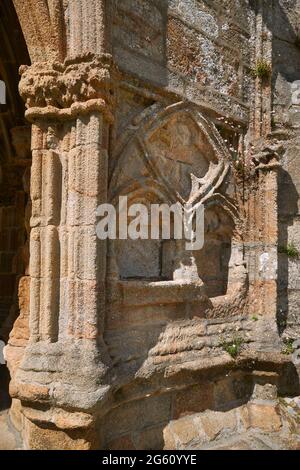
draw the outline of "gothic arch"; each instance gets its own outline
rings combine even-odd
[[[239,214],[231,196],[227,190],[228,185],[234,185],[234,179],[231,170],[230,155],[222,139],[214,125],[205,117],[197,107],[181,102],[166,107],[156,104],[142,112],[126,130],[116,144],[110,178],[109,189],[109,200],[117,206],[118,196],[128,196],[128,203],[138,194],[139,198],[152,203],[151,194],[159,192],[159,203],[171,205],[179,202],[183,204],[188,203],[195,207],[201,203],[206,207],[205,217],[206,243],[200,257],[194,253],[196,265],[199,257],[198,274],[209,283],[208,288],[210,296],[226,294],[228,273],[228,266],[231,249],[231,240]],[[155,277],[153,273],[163,272],[162,265],[147,273],[146,264],[142,258],[146,255],[147,247],[153,250],[153,257],[158,259],[164,265],[164,258],[161,247],[150,247],[150,241],[141,242],[144,248],[139,250],[141,259],[137,260],[133,248],[128,241],[128,252],[126,256],[126,242],[122,243],[122,272],[126,272],[126,264],[137,265],[136,273],[144,272],[139,266],[144,266],[145,278]],[[211,260],[221,255],[225,245],[228,254],[224,263],[219,262],[224,274],[218,271],[215,276],[224,280],[210,279],[203,267],[207,261],[216,267],[216,263]],[[175,242],[170,256],[178,259],[179,266],[185,256],[178,254],[182,248]],[[168,280],[175,279],[178,274],[174,263],[174,272]],[[213,284],[222,282],[221,288],[213,289]],[[128,277],[133,276],[134,270],[128,269]],[[159,249],[162,255],[156,255]],[[195,276],[195,267],[191,277]],[[190,264],[190,256],[186,261]],[[129,260],[135,259],[134,263]]]
[[[157,104],[149,108],[135,119],[136,125],[130,126],[124,133],[117,143],[113,158],[114,165],[111,172],[110,193],[112,198],[119,192],[118,175],[132,171],[129,164],[130,156],[134,151],[139,158],[139,163],[134,159],[135,165],[144,165],[153,179],[163,185],[169,194],[172,201],[188,202],[193,204],[210,199],[222,185],[230,172],[230,156],[226,147],[216,128],[196,107],[189,104],[180,102],[166,107]],[[173,188],[179,185],[179,178],[175,181],[170,181],[176,162],[181,166],[185,164],[194,168],[189,172],[185,196]],[[157,163],[160,151],[155,146],[155,141],[158,141],[158,147],[162,148],[161,152],[168,160],[166,167],[161,169]],[[134,179],[142,169],[138,166],[135,170],[135,175],[127,175],[128,181]],[[124,185],[126,176],[121,176]],[[167,178],[163,175],[167,174]]]
[[[29,52],[32,63],[41,62],[58,62],[63,63],[67,57],[79,57],[87,53],[100,54],[104,52],[110,52],[109,39],[110,33],[110,29],[106,18],[109,14],[109,2],[105,0],[79,0],[73,1],[61,0],[12,0],[16,9]]]
[[[59,61],[63,61],[66,53],[65,26],[64,21],[64,2],[61,0],[28,0],[25,2],[22,0],[13,0],[14,5],[19,18],[30,56],[32,62]]]

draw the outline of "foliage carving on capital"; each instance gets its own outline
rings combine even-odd
[[[27,108],[26,116],[30,121],[39,118],[53,118],[68,119],[80,114],[98,110],[107,112],[107,117],[112,119],[111,110],[114,105],[114,84],[118,73],[111,56],[107,54],[96,56],[89,54],[68,60],[63,63],[36,63],[29,67],[24,65],[20,70],[21,78],[19,88],[20,94],[24,100]]]

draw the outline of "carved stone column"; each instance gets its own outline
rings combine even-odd
[[[31,191],[32,207],[30,253],[31,290],[30,295],[30,340],[19,369],[11,384],[11,395],[21,400],[23,413],[25,417],[25,440],[28,448],[90,448],[96,445],[92,432],[96,405],[104,402],[110,390],[105,376],[109,367],[109,358],[102,340],[105,306],[106,243],[96,238],[96,207],[107,200],[108,132],[113,118],[115,68],[109,55],[105,54],[98,56],[88,54],[67,60],[62,64],[37,64],[23,69],[20,90],[27,107],[26,116],[32,124],[32,159]]]
[[[276,155],[271,149],[267,149],[262,155],[262,159],[259,163],[257,167],[261,199],[261,227],[263,247],[263,251],[260,255],[259,262],[259,273],[260,279],[263,283],[264,287],[264,295],[262,295],[262,313],[266,315],[270,314],[275,321],[277,308],[276,304],[277,294],[277,278],[278,256],[277,239],[278,241],[278,206],[277,202],[278,186],[278,174],[279,164]]]
[[[270,134],[267,139],[262,139],[256,143],[253,157],[254,169],[252,193],[248,205],[248,219],[250,223],[249,233],[251,238],[252,255],[250,261],[251,282],[249,311],[253,314],[262,316],[266,326],[261,338],[256,338],[260,343],[263,339],[264,348],[273,347],[278,340],[276,319],[277,315],[277,281],[278,259],[278,171],[280,167],[279,158],[280,146]]]

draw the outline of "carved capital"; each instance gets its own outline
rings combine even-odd
[[[104,114],[107,120],[111,121],[115,99],[114,92],[114,84],[118,76],[118,72],[109,53],[98,56],[87,54],[87,55],[67,60],[63,63],[36,63],[29,67],[24,65],[20,70],[21,78],[19,89],[20,93],[26,104],[26,116],[29,121],[34,121],[38,119],[52,119],[67,120],[75,118],[79,115],[87,114],[91,112],[98,111]]]
[[[254,147],[254,151],[252,156],[252,160],[255,167],[255,171],[261,170],[264,171],[277,171],[281,166],[280,161],[283,148],[282,144],[275,139],[271,134],[267,140],[263,140],[258,141]]]

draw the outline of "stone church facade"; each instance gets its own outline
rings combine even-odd
[[[299,304],[300,236],[299,221],[300,71],[299,0],[26,0],[6,0],[0,3],[0,78],[6,83],[7,101],[0,109],[0,337],[6,342],[5,355],[11,378],[9,391],[12,399],[9,417],[28,449],[167,449],[202,448],[254,432],[259,436],[271,435],[286,449],[299,446],[293,412],[290,416],[286,399],[296,407],[299,385],[297,352],[300,327]],[[201,203],[205,209],[205,245],[200,251],[187,251],[179,240],[99,240],[96,235],[97,207],[107,202],[116,205],[120,196],[127,196],[130,203],[156,204]]]

